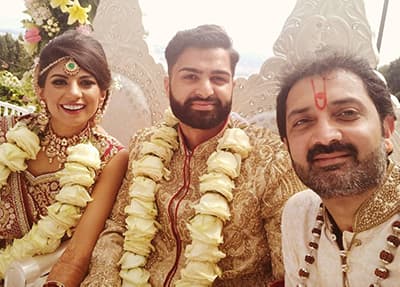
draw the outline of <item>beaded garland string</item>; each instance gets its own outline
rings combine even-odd
[[[394,254],[400,245],[400,221],[397,220],[392,223],[392,229],[393,233],[387,236],[386,241],[386,245],[379,254],[379,258],[382,264],[375,269],[374,272],[376,278],[375,282],[371,283],[368,287],[379,287],[381,286],[380,282],[388,278],[390,275],[387,265],[394,261]],[[323,212],[324,208],[321,202],[314,227],[312,231],[313,240],[309,242],[308,246],[310,250],[305,256],[304,259],[306,266],[310,266],[314,264],[316,255],[318,251],[320,238],[324,221]],[[299,269],[298,273],[301,283],[297,284],[296,287],[307,287],[307,280],[311,274],[307,267],[303,267]],[[348,270],[347,261],[347,251],[343,249],[340,253],[343,276],[345,276]]]

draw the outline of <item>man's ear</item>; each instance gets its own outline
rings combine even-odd
[[[383,121],[383,130],[384,134],[383,134],[385,138],[390,138],[394,131],[395,127],[395,117],[391,115],[389,115],[385,117]]]
[[[169,85],[170,81],[169,76],[165,76],[164,79],[164,86],[165,92],[167,96],[168,97],[169,97],[170,91],[170,83]]]
[[[387,154],[389,154],[389,155],[393,152],[394,146],[393,148],[393,144],[390,138],[394,131],[395,127],[395,117],[390,115],[389,115],[387,116],[386,116],[383,122],[383,130],[384,142]]]

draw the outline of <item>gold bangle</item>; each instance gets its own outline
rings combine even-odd
[[[66,286],[62,283],[57,281],[49,281],[45,283],[44,284],[42,287],[64,287]]]

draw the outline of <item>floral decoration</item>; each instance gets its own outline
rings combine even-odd
[[[225,255],[218,247],[223,241],[222,230],[224,222],[228,221],[231,215],[228,202],[233,199],[234,179],[240,175],[241,160],[247,157],[251,147],[248,137],[244,131],[238,128],[227,128],[219,141],[216,152],[211,154],[207,162],[207,173],[200,177],[200,192],[203,193],[198,203],[194,205],[195,215],[187,224],[192,240],[191,244],[186,247],[184,254],[186,258],[185,266],[181,271],[181,278],[174,284],[179,287],[190,286],[211,286],[215,279],[222,273],[217,264]],[[119,262],[121,266],[120,276],[123,280],[123,286],[151,286],[149,282],[150,274],[145,268],[147,258],[154,248],[151,242],[156,234],[159,224],[156,220],[157,212],[155,196],[162,178],[168,178],[170,172],[167,168],[174,152],[178,147],[177,132],[174,127],[178,122],[169,109],[165,115],[164,121],[156,130],[149,142],[144,142],[138,160],[132,162],[133,179],[129,188],[129,194],[131,198],[130,205],[125,208],[127,230],[124,234],[124,253]]]
[[[31,19],[26,19],[22,21],[25,28],[24,42],[24,46],[27,52],[32,56],[36,56],[43,46],[47,44],[54,37],[70,29],[76,29],[89,34],[92,30],[91,22],[94,18],[99,0],[25,0],[26,9],[25,13],[29,15]]]
[[[5,273],[10,263],[15,260],[31,257],[35,255],[46,254],[52,252],[60,245],[61,241],[65,234],[71,237],[71,229],[76,226],[81,215],[83,209],[91,199],[88,191],[94,182],[96,172],[100,167],[101,162],[98,150],[90,142],[70,146],[67,151],[68,155],[64,168],[57,173],[61,188],[55,198],[55,202],[47,208],[48,215],[41,217],[38,222],[34,224],[29,232],[19,239],[15,239],[10,245],[0,251],[0,279],[4,278]],[[6,133],[7,142],[0,145],[0,188],[7,184],[7,179],[11,172],[20,172],[27,168],[26,160],[35,159],[41,147],[39,137],[22,122],[18,122],[15,126]]]

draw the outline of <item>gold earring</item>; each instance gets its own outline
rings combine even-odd
[[[44,131],[49,121],[49,114],[45,101],[42,99],[40,99],[39,103],[41,108],[37,118],[37,120],[41,130]]]
[[[94,117],[93,121],[95,125],[100,124],[100,121],[101,123],[103,117],[103,113],[101,109],[102,108],[98,108],[94,116]]]

